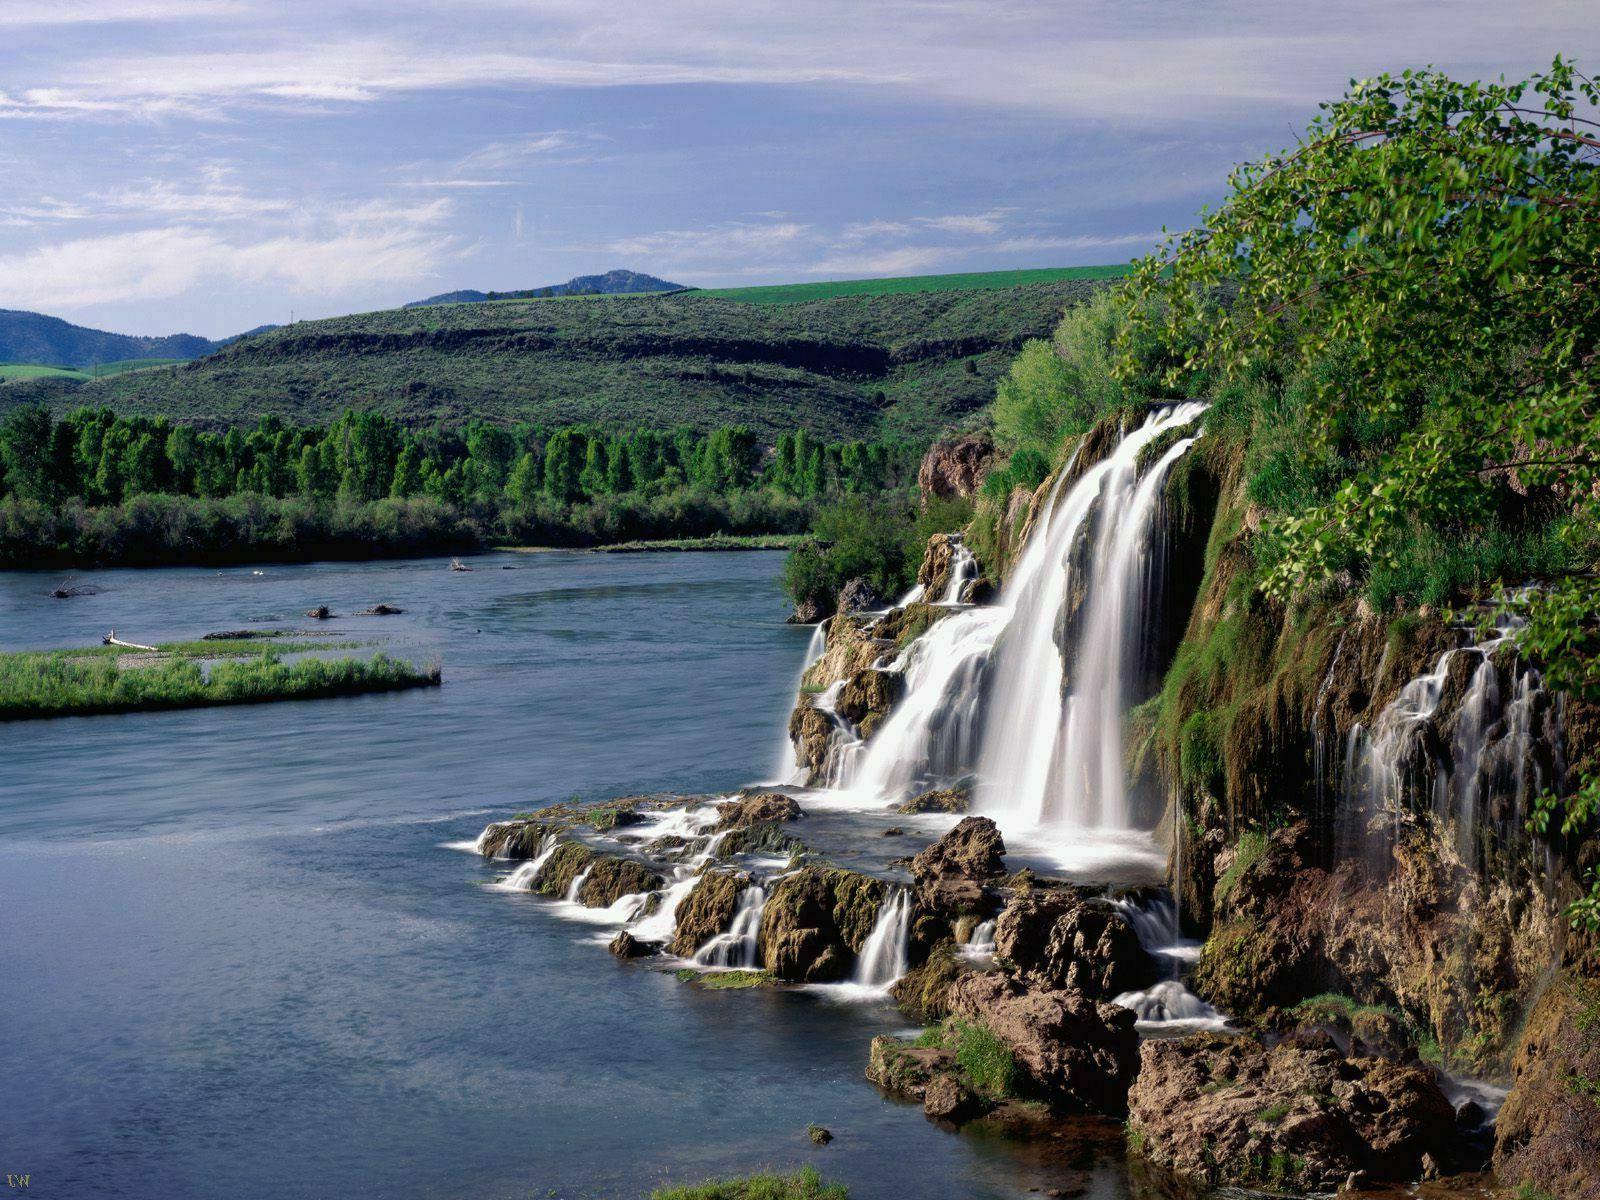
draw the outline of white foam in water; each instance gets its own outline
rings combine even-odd
[[[992,957],[995,951],[995,935],[997,924],[996,919],[989,919],[974,927],[968,942],[958,948],[958,953],[963,957],[980,961]]]
[[[961,593],[967,584],[975,580],[978,576],[977,563],[972,551],[959,542],[954,545],[952,558],[949,568],[947,588],[938,603],[947,607],[961,603]]]
[[[552,835],[546,835],[541,841],[539,850],[535,857],[521,864],[503,879],[491,885],[495,890],[512,891],[526,891],[532,888],[538,874],[558,846],[558,840]]]
[[[1145,1032],[1180,1032],[1206,1030],[1220,1031],[1227,1027],[1227,1019],[1216,1009],[1193,994],[1179,980],[1166,980],[1144,990],[1124,993],[1114,998],[1113,1003],[1132,1010],[1136,1015],[1138,1026]]]
[[[439,848],[455,851],[477,854],[481,853],[479,848],[482,840],[482,835],[476,839],[467,839],[438,843]]]

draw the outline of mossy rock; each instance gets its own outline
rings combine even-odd
[[[740,897],[750,884],[750,875],[720,870],[704,872],[689,893],[679,902],[675,915],[676,932],[669,946],[670,952],[680,957],[690,957],[711,938],[727,930],[732,922]]]
[[[924,963],[908,972],[891,987],[891,994],[904,1014],[927,1025],[949,1016],[949,991],[951,983],[970,967],[960,959],[952,942],[946,941],[936,946]]]
[[[856,955],[869,937],[887,889],[881,881],[848,870],[806,866],[778,880],[770,890],[759,935],[763,965],[781,979],[803,982],[825,982],[845,978]]]
[[[567,841],[556,847],[541,869],[534,883],[534,889],[541,894],[557,898],[564,898],[575,879],[591,866],[598,856],[590,847],[581,842]]]
[[[662,876],[639,862],[629,859],[604,857],[595,860],[579,892],[578,900],[587,907],[608,907],[624,896],[656,891],[665,885]]]
[[[705,990],[745,990],[762,987],[772,986],[777,982],[769,971],[755,970],[702,971],[686,968],[676,971],[676,977],[682,982],[692,984]]]

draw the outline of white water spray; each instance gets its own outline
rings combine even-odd
[[[886,898],[880,907],[874,927],[860,954],[850,982],[858,988],[884,992],[909,969],[910,895],[908,888],[896,888]]]
[[[729,929],[711,938],[695,954],[693,960],[696,964],[712,967],[749,969],[758,966],[757,954],[760,927],[768,894],[761,885],[751,882],[741,894]]]

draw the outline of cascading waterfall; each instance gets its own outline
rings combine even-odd
[[[1135,1013],[1138,1024],[1147,1032],[1188,1032],[1200,1029],[1220,1030],[1227,1026],[1227,1017],[1191,992],[1181,979],[1182,967],[1199,959],[1200,943],[1182,937],[1176,901],[1169,895],[1161,893],[1139,902],[1123,897],[1112,901],[1130,922],[1146,952],[1155,959],[1165,978],[1148,988],[1119,994],[1112,1002]]]
[[[948,581],[944,594],[937,603],[948,606],[960,604],[962,592],[968,584],[976,580],[978,576],[977,560],[972,551],[960,542],[954,542],[951,561],[948,568]]]
[[[959,947],[958,951],[963,957],[975,959],[986,959],[994,954],[996,947],[995,939],[998,920],[991,918],[974,927],[967,942]]]
[[[855,987],[883,992],[909,970],[910,894],[908,889],[895,887],[882,903],[872,931],[860,954],[850,982]]]
[[[1119,443],[1111,455],[1086,471],[1050,514],[1042,537],[1036,534],[1004,599],[1010,618],[995,656],[993,690],[979,762],[980,809],[1035,824],[1069,823],[1084,827],[1127,829],[1130,825],[1122,751],[1122,724],[1133,672],[1144,667],[1147,620],[1154,584],[1160,493],[1171,466],[1193,445],[1199,434],[1181,438],[1140,476],[1137,465],[1144,449],[1164,434],[1192,425],[1206,405],[1191,401],[1157,411]],[[1069,687],[1056,632],[1072,600],[1082,605],[1083,618],[1069,656],[1073,672]],[[1073,559],[1080,537],[1095,539],[1082,579]]]
[[[1364,814],[1369,823],[1381,818],[1391,845],[1406,807],[1428,807],[1441,821],[1454,821],[1457,847],[1464,861],[1472,862],[1474,831],[1489,796],[1508,800],[1519,811],[1561,771],[1559,756],[1549,764],[1537,753],[1540,734],[1534,723],[1546,698],[1539,672],[1516,657],[1503,664],[1510,695],[1502,680],[1501,648],[1513,645],[1520,622],[1503,618],[1493,636],[1480,643],[1444,651],[1428,672],[1409,680],[1368,729],[1356,724],[1348,735],[1340,789],[1346,814]],[[1453,715],[1453,728],[1441,730],[1440,708],[1457,661],[1463,658],[1475,665]],[[1372,846],[1370,827],[1352,837],[1381,860],[1388,847]]]
[[[568,903],[579,903],[581,890],[592,868],[586,868],[575,877],[571,882],[564,898]]]
[[[778,768],[773,781],[780,784],[797,785],[805,783],[806,771],[799,758],[799,750],[785,730]],[[823,623],[819,622],[813,629],[803,663],[795,682],[794,689],[797,694],[803,686],[806,674],[826,652],[826,636]]]
[[[710,967],[751,969],[757,966],[759,932],[768,894],[761,885],[753,881],[742,891],[729,929],[708,940],[695,954],[693,960],[696,964]]]
[[[494,886],[500,890],[517,891],[528,891],[535,885],[538,875],[557,847],[557,839],[552,835],[547,834],[540,841],[538,850],[533,858],[520,864],[508,875]],[[483,842],[483,836],[479,836],[479,847]],[[491,826],[485,831],[485,835],[495,827]]]

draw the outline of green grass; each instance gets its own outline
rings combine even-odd
[[[221,660],[206,670],[196,658],[176,655],[143,666],[123,667],[116,657],[67,651],[0,654],[0,721],[160,710],[334,697],[438,685],[441,677],[438,667],[422,669],[380,654],[370,659],[304,659],[286,663],[270,649],[253,658]]]
[[[943,1024],[924,1029],[912,1044],[926,1048],[942,1048],[951,1051],[962,1079],[973,1091],[992,1100],[1015,1098],[1021,1073],[1011,1048],[985,1025],[950,1017]]]
[[[843,1185],[827,1184],[813,1167],[804,1167],[792,1174],[761,1174],[738,1179],[711,1181],[696,1185],[659,1189],[651,1193],[651,1200],[848,1200],[848,1191]]]
[[[0,389],[0,410],[37,399],[62,412],[88,404],[212,427],[250,425],[269,412],[297,424],[325,424],[349,407],[375,410],[408,423],[487,421],[670,428],[683,423],[706,429],[745,423],[765,441],[798,427],[835,441],[874,435],[930,438],[988,404],[1022,340],[1049,335],[1065,308],[1085,301],[1106,284],[1077,270],[1020,286],[1002,286],[999,276],[948,277],[953,283],[876,281],[873,294],[840,294],[806,303],[752,303],[699,292],[605,298],[605,302],[494,302],[383,311],[296,324],[250,337],[181,367],[157,367],[89,381],[58,377],[13,380]]]
[[[849,296],[884,296],[911,293],[956,290],[992,290],[1071,280],[1097,280],[1119,278],[1129,271],[1124,264],[1079,267],[1023,269],[1019,270],[810,282],[806,283],[733,288],[697,289],[697,294],[749,303],[769,305],[788,305]]]
[[[1285,1103],[1278,1103],[1261,1110],[1257,1115],[1257,1120],[1264,1124],[1275,1125],[1281,1123],[1290,1111],[1290,1106]]]
[[[0,380],[60,379],[87,380],[91,377],[87,372],[73,368],[28,364],[0,364]]]
[[[267,631],[252,639],[221,639],[155,643],[155,652],[161,655],[199,660],[258,656],[264,652],[263,640],[270,638],[275,642],[285,638],[290,639],[278,648],[291,653],[316,652],[356,648],[363,643],[353,639],[335,640],[301,640],[289,632]],[[132,650],[124,646],[100,645],[53,652],[74,659],[149,655],[147,651]]]
[[[1234,861],[1217,881],[1215,895],[1218,902],[1225,902],[1247,870],[1261,859],[1267,849],[1267,834],[1260,829],[1247,829],[1241,833],[1236,849]]]
[[[145,358],[122,360],[83,368],[29,364],[0,364],[0,381],[43,379],[63,379],[83,382],[156,367],[175,365],[188,360],[173,358]]]
[[[769,985],[775,980],[771,972],[759,970],[700,971],[690,968],[682,968],[675,973],[680,981],[694,984],[706,990],[745,990]]]

